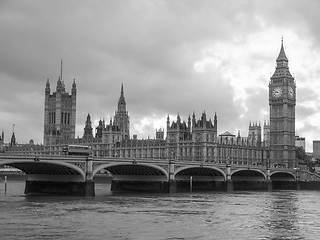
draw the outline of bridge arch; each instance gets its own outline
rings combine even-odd
[[[110,172],[113,176],[115,180],[124,180],[122,179],[131,180],[141,180],[148,181],[147,177],[150,176],[154,176],[149,180],[152,181],[167,181],[169,178],[167,171],[163,168],[159,166],[152,164],[146,163],[140,164],[142,163],[109,163],[107,164],[102,164],[93,169],[93,176],[99,172],[100,170],[105,169]]]
[[[275,171],[270,174],[270,180],[273,181],[294,181],[296,180],[296,176],[291,172],[283,171]]]
[[[176,169],[174,175],[175,180],[180,181],[189,181],[190,177],[192,176],[194,180],[205,181],[225,181],[226,179],[226,175],[223,170],[220,169],[216,167],[206,166],[207,167],[201,166],[188,166],[184,167],[181,167]]]
[[[265,173],[258,169],[238,169],[231,172],[231,180],[236,181],[265,181],[267,178]]]
[[[28,177],[28,180],[48,180],[49,177],[51,181],[67,181],[71,180],[81,182],[85,181],[85,172],[79,167],[73,164],[61,161],[62,162],[55,162],[42,160],[40,161],[26,161],[22,160],[20,161],[6,161],[0,164],[5,165],[13,167],[18,169],[25,173]]]

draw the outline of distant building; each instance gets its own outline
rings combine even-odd
[[[313,143],[313,157],[316,159],[320,159],[320,140],[314,140]]]
[[[2,133],[0,137],[0,153],[3,152],[4,152],[4,131],[2,131]]]
[[[5,152],[10,154],[13,155],[31,155],[29,154],[38,155],[42,155],[43,153],[44,146],[39,144],[34,144],[32,141],[27,144],[17,144],[13,146],[5,146],[4,148]]]
[[[220,139],[229,139],[227,140],[233,139],[237,136],[233,134],[228,131],[225,132],[219,135]],[[249,126],[249,133],[250,131],[250,127],[252,126]]]
[[[306,142],[305,144],[305,138],[303,137],[296,136],[295,139],[295,146],[298,147],[302,147],[305,151],[305,146]]]

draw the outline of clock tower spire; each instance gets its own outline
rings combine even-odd
[[[269,87],[270,124],[270,163],[272,167],[276,165],[291,168],[295,167],[296,163],[295,150],[295,122],[296,88],[295,81],[289,70],[288,64],[288,60],[285,53],[282,38],[280,52],[276,61],[276,69],[270,80]]]

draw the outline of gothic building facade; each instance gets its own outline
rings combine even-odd
[[[57,144],[62,141],[66,139],[75,139],[76,111],[76,95],[77,93],[75,79],[72,84],[71,95],[66,91],[64,82],[62,79],[62,73],[58,79],[56,87],[56,91],[51,94],[50,91],[50,87],[49,78],[47,81],[45,91],[44,123],[44,140],[43,138],[44,145],[50,145]]]
[[[44,145],[41,154],[61,154],[64,146],[70,144],[90,145],[94,156],[118,158],[141,158],[170,159],[200,162],[212,162],[223,164],[229,164],[274,166],[295,167],[295,119],[296,85],[288,67],[288,62],[282,42],[279,55],[276,61],[276,69],[270,80],[269,89],[270,122],[264,122],[263,126],[257,122],[250,122],[248,128],[248,135],[243,138],[240,134],[240,130],[236,136],[228,132],[218,135],[218,118],[216,112],[211,119],[204,111],[198,119],[195,113],[191,114],[186,121],[182,120],[179,114],[173,119],[167,116],[166,129],[157,129],[153,139],[139,139],[136,135],[130,136],[130,118],[127,110],[123,84],[121,86],[117,109],[113,117],[107,122],[103,119],[99,121],[98,126],[92,126],[91,116],[88,114],[84,124],[83,136],[75,138],[76,108],[76,85],[74,80],[72,85],[71,94],[67,93],[62,78],[62,72],[57,82],[56,91],[51,94],[49,80],[47,81],[45,91],[44,132]]]
[[[94,131],[90,114],[88,114],[85,123],[83,138],[64,138],[52,144],[45,145],[45,154],[61,154],[63,147],[67,144],[78,144],[91,146],[93,155],[102,157],[135,158],[137,159],[142,158],[170,159],[203,162],[209,161],[224,164],[228,162],[231,164],[241,164],[245,165],[249,164],[266,165],[268,154],[268,145],[262,138],[262,128],[260,124],[250,124],[248,137],[241,137],[239,132],[238,136],[227,134],[222,134],[218,136],[218,118],[216,113],[212,119],[208,117],[204,111],[197,120],[195,113],[188,117],[187,121],[183,121],[178,113],[175,120],[171,121],[169,116],[167,117],[166,130],[162,129],[156,130],[155,139],[138,139],[137,136],[130,137],[129,130],[130,123],[124,95],[124,90],[122,84],[118,104],[118,109],[107,124],[104,120],[100,120]],[[264,130],[269,127],[265,123]]]

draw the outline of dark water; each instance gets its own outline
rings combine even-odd
[[[4,184],[3,179],[0,183],[0,239],[156,239],[320,239],[320,191],[291,191],[259,192],[211,193],[153,194],[111,194],[109,184],[96,184],[96,197],[92,198],[76,197],[27,197],[23,195],[24,181],[9,181],[6,196],[4,192]]]

